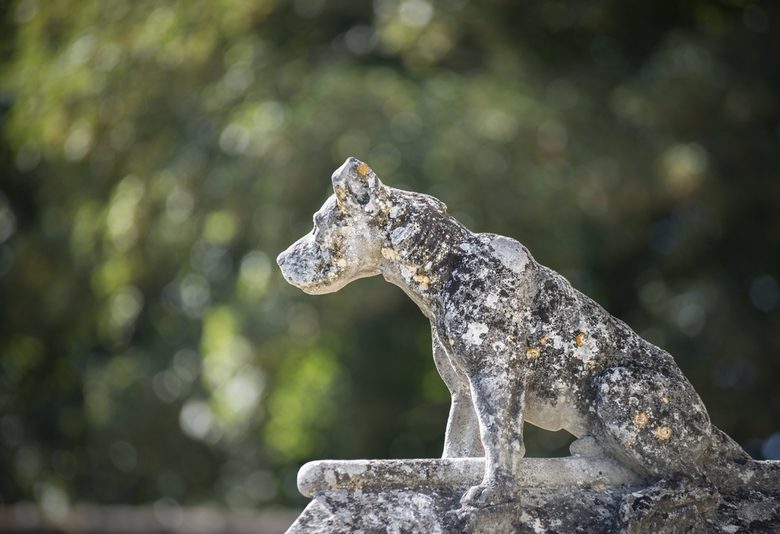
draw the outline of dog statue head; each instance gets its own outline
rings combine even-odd
[[[301,238],[276,258],[285,279],[291,284],[310,294],[323,294],[337,291],[354,280],[379,274],[379,265],[385,230],[383,222],[387,217],[390,201],[390,193],[369,166],[353,157],[349,157],[331,176],[334,193],[314,215],[314,227],[312,232]]]

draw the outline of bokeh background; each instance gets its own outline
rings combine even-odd
[[[780,458],[780,9],[777,3],[746,0],[568,1],[436,0],[166,0],[2,0],[0,8],[0,500],[6,509],[28,502],[54,524],[80,503],[214,507],[225,512],[305,505],[295,488],[296,469],[308,459],[439,456],[449,398],[431,362],[429,325],[403,292],[379,279],[363,280],[331,296],[309,297],[284,283],[273,261],[277,253],[311,228],[310,218],[329,193],[329,174],[350,154],[367,161],[387,184],[438,195],[469,228],[517,237],[541,262],[557,270],[648,339],[672,352],[709,407],[712,419],[757,458]],[[529,455],[565,455],[570,436],[529,429]]]

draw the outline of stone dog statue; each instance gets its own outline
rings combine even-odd
[[[492,234],[474,234],[447,214],[445,204],[431,196],[386,187],[366,164],[350,157],[331,177],[334,193],[314,216],[314,230],[279,255],[277,261],[287,281],[310,294],[334,292],[356,279],[381,274],[386,280],[401,287],[431,322],[434,362],[452,397],[443,457],[486,456],[483,483],[471,488],[461,499],[461,506],[482,507],[512,501],[514,476],[522,469],[524,421],[548,430],[564,429],[579,438],[584,437],[646,479],[648,487],[627,495],[618,514],[630,527],[658,509],[692,506],[699,515],[718,504],[717,480],[734,479],[738,468],[752,476],[777,478],[778,471],[750,458],[736,443],[712,424],[701,399],[668,353],[649,343],[552,270],[537,263],[525,247],[513,239]]]

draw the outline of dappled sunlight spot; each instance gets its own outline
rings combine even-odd
[[[120,250],[126,250],[135,244],[138,237],[138,231],[136,221],[136,211],[144,195],[145,187],[141,179],[133,175],[128,175],[116,187],[107,215],[107,229],[108,235],[116,248]]]
[[[229,337],[222,341],[216,349],[205,351],[203,362],[203,378],[208,386],[214,389],[224,384],[252,358],[253,354],[251,347],[247,339],[240,335],[232,333]]]
[[[271,263],[266,253],[260,250],[254,250],[245,255],[241,261],[239,273],[238,288],[239,293],[246,297],[255,298],[259,297],[265,293],[271,273]]]
[[[69,497],[65,490],[55,483],[42,481],[35,483],[34,490],[36,500],[39,504],[45,516],[51,521],[56,523],[60,523],[64,521],[68,515],[70,507]]]
[[[414,27],[422,27],[428,24],[432,19],[434,12],[433,6],[427,0],[405,0],[400,3],[398,13],[400,20],[406,25]]]
[[[98,296],[104,296],[112,294],[116,290],[129,282],[132,275],[133,267],[131,263],[125,258],[121,256],[112,256],[96,268],[91,281],[93,289]]]
[[[86,123],[82,122],[74,125],[69,131],[64,143],[63,148],[65,158],[71,161],[79,161],[85,157],[91,148],[93,139],[90,127]]]
[[[518,122],[517,118],[514,114],[504,110],[496,108],[488,108],[484,109],[480,109],[479,113],[475,113],[471,116],[471,120],[475,127],[478,134],[487,139],[498,142],[507,142],[514,138],[518,129]]]
[[[190,273],[185,276],[179,284],[179,300],[183,311],[191,318],[197,318],[201,317],[208,307],[211,301],[211,290],[209,282],[204,276],[194,273]]]
[[[213,417],[209,404],[201,400],[191,399],[184,403],[181,409],[179,419],[180,426],[183,432],[188,436],[197,440],[205,440],[211,431],[213,423]]]
[[[203,231],[205,239],[210,242],[216,244],[221,245],[229,243],[235,236],[238,228],[236,217],[232,212],[225,210],[220,210],[211,213],[206,217]]]
[[[305,352],[289,354],[285,360],[277,376],[275,387],[266,403],[268,416],[264,434],[266,443],[281,457],[292,460],[310,457],[314,453],[336,412],[335,389],[341,373],[340,367],[333,354],[322,349],[314,349]]]
[[[194,206],[194,199],[192,193],[183,187],[179,186],[175,186],[168,194],[166,198],[165,205],[166,210],[165,215],[172,223],[182,223],[188,219],[192,214]]]
[[[220,148],[227,154],[234,155],[241,154],[245,152],[249,145],[250,137],[248,130],[244,127],[235,123],[231,123],[223,130],[220,136],[219,143]]]
[[[687,196],[694,192],[701,185],[708,167],[708,154],[702,146],[696,143],[677,144],[668,148],[660,155],[659,162],[661,177],[669,193],[678,198]]]
[[[70,68],[77,67],[88,62],[92,57],[98,46],[98,40],[93,32],[86,32],[73,41],[64,54],[64,58]]]
[[[670,306],[670,312],[675,323],[682,333],[689,337],[696,337],[703,329],[706,323],[707,317],[707,299],[705,294],[699,289],[691,289],[672,299]]]
[[[236,370],[235,374],[220,387],[213,390],[211,403],[216,417],[215,422],[227,433],[233,433],[242,429],[251,421],[252,416],[258,418],[262,416],[262,411],[257,411],[257,405],[265,386],[265,374],[258,368],[253,368],[248,365]]]
[[[142,293],[136,288],[132,286],[125,286],[114,293],[111,298],[109,309],[109,314],[111,327],[116,331],[122,330],[131,326],[135,321],[142,308],[144,299]]]

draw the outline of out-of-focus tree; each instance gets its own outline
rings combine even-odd
[[[672,351],[708,404],[714,421],[759,456],[780,455],[780,310],[780,211],[779,12],[774,4],[743,1],[586,2],[344,1],[203,0],[144,2],[125,0],[19,1],[0,4],[3,138],[0,148],[0,468],[0,495],[5,502],[35,498],[55,513],[70,501],[141,502],[162,498],[186,502],[216,500],[236,508],[297,500],[293,477],[301,461],[321,457],[438,456],[449,398],[431,363],[427,323],[400,291],[378,280],[365,280],[334,295],[312,299],[285,285],[272,262],[276,253],[309,229],[309,216],[328,195],[329,174],[350,154],[367,161],[388,184],[436,194],[470,228],[518,237],[537,256],[654,342]],[[563,454],[568,437],[531,430],[533,454]]]

